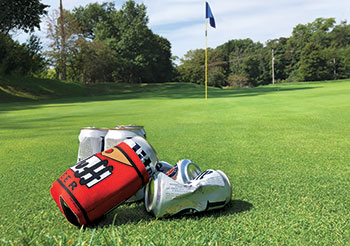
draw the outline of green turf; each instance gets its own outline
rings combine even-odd
[[[203,87],[189,84],[140,85],[133,87],[115,88],[114,95],[5,103],[0,103],[0,244],[27,245],[284,245],[350,245],[349,211],[350,205],[350,81],[330,82],[280,84],[250,89],[226,90],[210,88],[208,102],[203,99]],[[210,168],[223,170],[230,178],[233,188],[232,202],[224,209],[193,216],[187,216],[157,220],[146,213],[142,203],[117,208],[96,226],[80,230],[67,222],[52,199],[49,192],[51,183],[76,162],[79,128],[85,126],[108,127],[130,123],[144,125],[149,140],[157,151],[160,159],[173,163],[182,158],[193,159],[203,170]]]

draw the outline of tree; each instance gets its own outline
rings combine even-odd
[[[227,77],[232,73],[233,74],[241,74],[243,73],[242,66],[243,59],[244,59],[246,55],[253,53],[257,50],[262,48],[264,46],[260,43],[255,43],[250,39],[240,39],[238,40],[231,40],[227,42],[222,45],[218,46],[215,50],[220,50],[223,55],[222,56],[224,62],[226,62],[226,64],[222,66],[225,70],[225,73]]]
[[[41,4],[39,0],[0,0],[0,32],[7,34],[10,31],[14,29],[21,29],[26,32],[33,31],[35,27],[40,28],[40,17],[48,12],[44,9],[48,7],[48,5]]]
[[[167,39],[156,34],[153,34],[151,40],[149,43],[147,48],[148,52],[147,58],[150,62],[146,68],[146,72],[145,77],[142,78],[143,81],[154,82],[163,82],[170,81],[173,73],[173,66],[171,58],[171,43]]]
[[[318,81],[332,79],[332,70],[330,60],[327,56],[327,54],[323,48],[319,45],[314,43],[308,43],[301,53],[299,72],[302,80],[307,81]]]
[[[72,13],[65,9],[63,18],[59,18],[56,11],[48,22],[48,36],[52,41],[51,46],[52,50],[48,53],[50,58],[58,73],[62,75],[63,69],[63,64],[67,64],[67,78],[86,82],[121,81],[133,83],[146,82],[163,82],[171,79],[170,77],[173,73],[173,68],[171,58],[171,43],[166,39],[153,33],[148,27],[148,18],[146,12],[146,8],[144,4],[136,4],[134,0],[129,0],[124,4],[120,10],[116,10],[114,4],[110,3],[98,4],[99,3],[90,4],[85,7],[75,8]],[[66,56],[66,62],[61,59],[62,55],[62,48],[65,52]],[[64,26],[65,35],[62,35],[62,30],[60,26]],[[63,25],[59,25],[59,20],[65,20]]]
[[[238,74],[230,74],[227,80],[228,85],[233,88],[242,88],[250,85],[248,83],[248,78],[245,77],[245,76]]]
[[[108,23],[109,27],[111,25],[112,17],[116,11],[115,4],[110,2],[111,3],[106,3],[101,4],[95,3],[90,4],[85,7],[81,6],[73,9],[73,14],[76,18],[82,30],[82,32],[85,38],[93,40],[95,37],[95,30],[98,23]]]
[[[204,49],[197,49],[195,50],[189,50],[180,61],[181,63],[179,67],[177,68],[181,78],[181,81],[194,83],[203,84],[205,79],[204,76],[204,57],[205,53]]]
[[[113,23],[117,30],[119,29],[119,37],[111,36],[117,41],[111,48],[115,50],[122,66],[117,67],[116,74],[122,79],[132,83],[138,83],[142,82],[142,77],[147,73],[147,69],[150,62],[149,56],[152,52],[152,48],[147,45],[151,42],[153,32],[147,27],[148,19],[146,12],[146,8],[144,4],[136,4],[134,1],[130,0],[123,5],[121,10],[116,14]]]
[[[243,71],[243,75],[249,79],[247,80],[255,86],[260,85],[258,84],[263,84],[261,80],[260,75],[262,74],[261,69],[261,57],[258,55],[260,54],[249,54],[244,58],[242,66]]]
[[[222,67],[218,66],[214,67],[208,71],[208,85],[211,85],[216,87],[220,87],[220,88],[226,85],[226,77],[224,73],[224,69]]]
[[[308,72],[304,70],[307,66],[307,65],[299,71],[300,66],[302,66],[301,56],[303,51],[308,44],[312,43],[322,50],[330,46],[331,42],[331,36],[330,34],[335,24],[335,18],[318,18],[312,22],[305,25],[300,24],[296,26],[293,30],[292,35],[288,40],[287,45],[286,56],[286,60],[288,64],[286,68],[286,72],[288,73],[291,80],[303,80],[303,75],[299,76],[302,69],[303,73]],[[306,56],[303,61],[307,61]],[[314,77],[319,77],[318,75]]]
[[[8,34],[0,34],[0,74],[10,74],[29,75],[33,75],[39,73],[43,69],[45,65],[45,61],[41,54],[41,44],[39,38],[32,36],[30,38],[25,44],[19,44],[18,41],[14,41]]]
[[[69,11],[63,9],[63,14],[64,18],[60,19],[60,13],[57,11],[53,11],[47,20],[47,38],[51,40],[50,46],[51,50],[49,50],[46,54],[52,66],[54,66],[59,77],[59,78],[64,79],[64,76],[63,76],[67,60],[72,59],[68,57],[73,54],[75,49],[78,48],[77,44],[82,37],[80,29],[76,19]],[[60,28],[63,27],[59,20],[64,20],[63,21],[64,28]],[[62,35],[62,29],[64,30],[64,35]],[[62,55],[65,56],[62,60]],[[64,45],[61,44],[64,43]]]
[[[81,76],[80,80],[86,82],[90,82],[94,83],[99,82],[109,82],[114,80],[113,75],[114,70],[117,62],[116,59],[115,52],[109,48],[106,44],[98,40],[96,40],[91,42],[87,41],[83,41],[77,54],[73,57],[77,58],[76,62],[72,63],[79,69],[76,69],[78,77],[80,74]]]
[[[24,44],[31,61],[30,63],[31,65],[29,72],[33,75],[37,75],[38,76],[45,68],[47,64],[45,59],[42,54],[42,51],[43,47],[40,38],[34,35],[31,35],[26,43]]]
[[[73,14],[79,22],[84,37],[88,40],[101,41],[108,46],[115,56],[114,60],[115,64],[112,77],[114,81],[124,81],[132,83],[146,82],[162,82],[170,79],[170,75],[174,72],[172,71],[171,52],[171,43],[166,39],[153,33],[148,27],[148,19],[146,11],[146,6],[143,4],[136,4],[134,0],[130,0],[125,2],[119,11],[116,10],[114,4],[90,4],[85,7],[80,7],[73,10]]]

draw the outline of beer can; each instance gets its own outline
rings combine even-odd
[[[143,126],[129,125],[118,125],[120,126],[116,126],[116,128],[112,128],[108,129],[108,131],[105,137],[105,150],[117,145],[126,139],[131,138],[135,136],[140,136],[144,138],[146,138],[146,133]]]
[[[186,184],[182,184],[161,172],[156,174],[146,187],[145,196],[145,202],[146,210],[151,213],[157,218],[170,216],[178,214],[190,214],[221,208],[228,204],[231,199],[232,193],[232,188],[229,180],[225,173],[220,170],[207,170]]]
[[[188,159],[185,159],[178,161],[174,167],[166,172],[166,176],[167,175],[182,184],[185,184],[196,178],[196,177],[202,173],[202,172],[198,165],[192,162],[192,161]]]
[[[135,194],[140,188],[148,183],[150,178],[154,173],[156,163],[159,161],[156,153],[152,146],[142,137],[136,136],[131,139],[127,139],[116,146],[104,151],[91,156],[79,162],[61,175],[52,185],[50,191],[53,198],[61,211],[69,222],[77,226],[87,224],[93,222]]]
[[[78,139],[79,137],[79,140],[78,161],[80,161],[92,155],[102,151],[105,150],[104,141],[105,143],[104,139],[108,131],[108,129],[107,128],[85,127],[86,128],[81,128],[81,130]]]
[[[141,136],[145,138],[146,138],[146,133],[143,126],[129,125],[118,125],[114,128],[109,129],[105,139],[105,149],[108,149],[113,147],[114,146],[118,145],[118,144],[126,139],[131,138],[134,136]],[[133,196],[126,201],[128,203],[136,202],[141,200],[144,199],[144,187],[143,187]]]
[[[114,128],[110,128],[107,133],[105,137],[105,150],[112,148],[112,147],[117,145],[126,139],[131,138],[135,136],[140,136],[144,138],[146,138],[146,133],[143,126],[129,125],[118,125]],[[139,201],[143,199],[144,199],[144,188],[143,186],[136,194],[126,201],[126,203],[130,203]]]

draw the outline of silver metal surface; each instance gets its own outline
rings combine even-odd
[[[80,161],[92,155],[102,151],[104,150],[104,139],[109,129],[105,128],[85,127],[87,128],[82,128],[79,135],[79,147],[77,160]]]
[[[123,142],[127,144],[131,148],[133,149],[145,166],[145,167],[147,171],[152,177],[155,172],[155,169],[156,165],[159,161],[157,154],[155,150],[149,142],[142,137],[138,136],[132,137],[134,138],[124,140]]]
[[[195,213],[224,207],[231,200],[232,192],[232,188],[230,182],[225,174],[219,170],[207,170],[186,184],[182,184],[161,172],[154,175],[154,180],[150,181],[146,187],[145,196],[145,206],[147,211],[152,213],[155,217],[164,217],[182,213]]]
[[[179,183],[184,184],[185,184],[196,178],[196,177],[202,173],[202,172],[198,165],[194,163],[190,160],[189,159],[185,159],[177,162],[178,172],[176,179]]]
[[[128,144],[136,153],[139,157],[145,166],[146,169],[150,176],[151,178],[154,174],[156,169],[156,164],[157,164],[159,160],[156,152],[149,142],[142,137],[138,136],[135,136],[130,139],[126,139],[125,138],[124,143]],[[138,201],[144,199],[145,189],[143,186],[137,193],[126,201],[126,203],[130,203]]]
[[[107,133],[105,137],[105,150],[106,150],[115,146],[122,142],[126,139],[131,138],[135,136],[140,136],[144,138],[146,138],[146,133],[143,126],[129,125],[121,125],[114,128],[110,128]]]

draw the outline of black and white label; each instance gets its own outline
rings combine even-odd
[[[91,157],[83,160],[79,162],[74,166],[71,168],[74,172],[74,176],[77,178],[80,178],[79,184],[81,185],[85,185],[89,188],[90,188],[103,180],[112,174],[113,168],[113,166],[107,166],[108,164],[108,160],[100,160],[97,156],[93,156]]]

